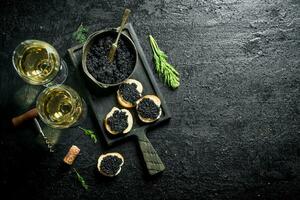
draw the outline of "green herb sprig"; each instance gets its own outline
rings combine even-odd
[[[89,28],[84,27],[82,23],[81,23],[77,30],[73,33],[73,37],[76,41],[80,43],[84,43],[87,39],[88,36],[87,35],[89,30],[87,29]]]
[[[74,171],[77,176],[78,181],[81,183],[82,187],[86,190],[88,190],[88,186],[85,181],[83,177],[79,174],[75,168],[73,168]]]
[[[154,38],[150,35],[149,35],[151,47],[153,52],[154,59],[156,72],[160,75],[158,76],[161,77],[167,85],[173,89],[175,89],[179,87],[180,85],[180,76],[178,72],[174,67],[174,66],[169,63],[168,62],[167,60],[168,56],[158,47],[157,43]]]
[[[80,127],[78,128],[81,129],[84,133],[86,135],[90,137],[94,142],[95,143],[97,143],[97,138],[94,132],[91,130]]]

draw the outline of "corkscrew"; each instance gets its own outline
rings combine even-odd
[[[46,143],[48,148],[51,153],[54,152],[54,149],[51,143],[45,135],[37,119],[38,118],[34,118],[34,122],[36,126],[36,127],[41,134],[44,139],[45,143]]]

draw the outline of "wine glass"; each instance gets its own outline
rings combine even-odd
[[[75,90],[68,86],[64,85],[57,85],[45,88],[39,95],[37,99],[36,107],[39,115],[42,121],[46,124],[51,127],[60,129],[72,127],[79,125],[86,115],[86,103],[79,95]]]
[[[43,85],[46,87],[64,83],[67,77],[68,73],[68,69],[66,63],[60,57],[58,53],[55,48],[46,42],[38,40],[26,40],[19,44],[16,48],[13,53],[12,61],[15,69],[21,78],[26,82],[33,85]]]

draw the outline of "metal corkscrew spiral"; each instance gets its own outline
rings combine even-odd
[[[34,122],[38,130],[42,135],[43,139],[44,137],[45,143],[46,143],[48,148],[51,153],[55,151],[54,150],[53,147],[51,143],[45,135],[37,119],[35,118],[34,117]]]

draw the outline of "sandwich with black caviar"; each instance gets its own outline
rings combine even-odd
[[[120,105],[121,105],[126,108],[131,108],[135,107],[137,100],[141,98],[143,90],[143,88],[142,84],[138,81],[134,79],[129,79],[125,81],[119,86],[119,88],[117,92],[117,99]]]
[[[104,124],[106,129],[110,134],[114,135],[121,134],[125,134],[129,132],[132,128],[133,124],[133,119],[131,113],[126,109],[120,109],[116,107],[113,107],[111,111],[107,114],[104,120]]]
[[[162,113],[161,104],[160,98],[154,95],[146,95],[137,101],[136,111],[137,111],[139,119],[144,122],[146,123],[150,123],[155,121],[159,119]]]
[[[120,153],[114,152],[112,153],[102,154],[98,159],[97,167],[99,172],[103,175],[105,176],[112,177],[116,176],[121,172],[121,168],[124,163],[124,159],[122,155]]]

